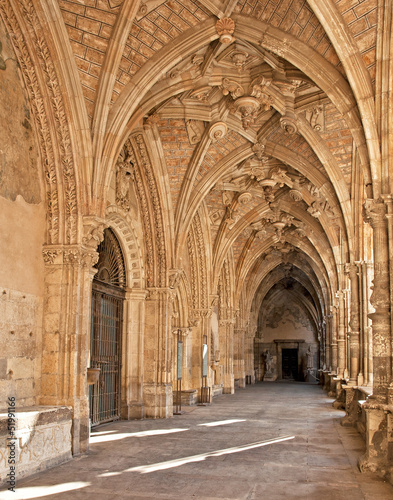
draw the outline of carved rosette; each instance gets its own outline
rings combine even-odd
[[[234,21],[230,18],[225,18],[219,19],[216,24],[216,29],[218,34],[220,38],[220,42],[223,44],[227,44],[231,43],[234,39],[233,34],[235,29],[235,25]]]

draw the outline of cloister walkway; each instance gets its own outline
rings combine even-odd
[[[56,500],[162,499],[183,500],[199,499],[274,500],[306,499],[330,500],[393,499],[393,487],[375,476],[360,473],[357,468],[357,461],[364,447],[362,439],[354,429],[341,427],[340,420],[345,413],[332,408],[332,402],[319,386],[299,383],[262,383],[236,391],[236,395],[224,395],[216,399],[211,406],[186,407],[184,414],[165,420],[123,421],[102,426],[92,433],[91,446],[89,454],[20,482],[10,498],[19,499],[46,498]],[[0,497],[7,498],[7,494],[0,493]]]

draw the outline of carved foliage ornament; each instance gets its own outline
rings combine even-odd
[[[105,222],[98,220],[94,219],[88,220],[84,224],[84,234],[82,240],[83,245],[91,249],[96,250],[98,246],[104,238],[104,229],[108,226]]]
[[[55,125],[57,144],[59,150],[64,187],[65,232],[65,239],[67,243],[75,243],[77,238],[77,206],[76,187],[73,158],[71,146],[71,138],[61,91],[60,86],[54,64],[47,44],[45,39],[42,35],[43,31],[33,3],[29,1],[19,2],[23,15],[25,21],[29,27],[29,31],[34,40],[44,77]],[[53,202],[50,206],[48,201],[48,208],[53,208]],[[38,111],[43,114],[43,108]],[[29,73],[33,66],[28,68]],[[47,136],[46,140],[51,141]]]
[[[222,82],[222,92],[224,96],[231,94],[232,98],[235,99],[244,95],[245,91],[242,85],[235,81],[235,80],[227,78],[224,78]]]
[[[216,24],[216,28],[217,32],[220,37],[220,42],[224,44],[228,44],[232,42],[234,39],[233,34],[235,29],[235,25],[234,21],[230,18],[223,18],[218,20]]]
[[[57,187],[58,183],[52,139],[48,122],[42,89],[39,84],[39,80],[35,71],[35,67],[30,56],[24,36],[25,29],[22,30],[13,9],[8,1],[1,0],[0,3],[0,10],[8,32],[15,35],[11,38],[16,55],[25,80],[31,103],[39,139],[39,144],[45,172],[47,204],[47,211],[50,240],[51,244],[57,242],[59,238],[59,197]]]

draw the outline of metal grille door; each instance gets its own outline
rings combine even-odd
[[[121,340],[123,297],[116,296],[116,291],[105,285],[93,283],[92,308],[91,355],[91,366],[101,368],[99,379],[95,384],[90,387],[90,416],[92,426],[102,423],[120,419],[120,384],[121,352]]]

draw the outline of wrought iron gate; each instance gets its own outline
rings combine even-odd
[[[100,368],[100,374],[99,379],[94,385],[90,386],[90,417],[92,426],[106,422],[120,419],[121,373],[121,348],[123,309],[125,278],[124,264],[119,244],[111,229],[106,229],[104,240],[98,248],[99,256],[97,277],[93,280],[92,299],[91,343],[90,348],[91,356],[90,367]]]

